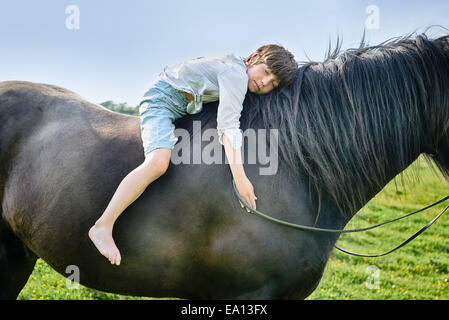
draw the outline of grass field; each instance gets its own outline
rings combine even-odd
[[[350,256],[335,249],[326,268],[321,282],[309,299],[314,300],[343,299],[449,299],[449,241],[447,236],[449,228],[449,212],[444,215],[429,229],[411,243],[388,256],[376,258],[363,258]],[[390,183],[353,218],[347,228],[358,228],[367,226],[397,217],[425,206],[447,195],[449,189],[441,174],[437,174],[428,168],[426,164],[421,158],[404,172],[404,184],[399,177]],[[449,202],[445,202],[425,212],[380,228],[361,233],[342,235],[338,242],[341,247],[352,251],[373,254],[386,252],[406,239],[440,212]],[[39,259],[33,272],[18,299],[35,299],[39,300],[58,299],[146,299],[99,292],[79,285],[77,289],[72,288],[72,283],[67,284],[65,278],[53,270],[43,261]]]

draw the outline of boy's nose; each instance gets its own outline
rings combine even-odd
[[[261,80],[262,87],[265,87],[268,82],[269,84],[269,79],[267,79],[266,77]]]
[[[268,76],[264,77],[261,82],[262,82],[262,86],[264,87],[273,80],[272,78],[274,77],[271,75]]]

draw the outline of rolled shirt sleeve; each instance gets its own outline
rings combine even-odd
[[[225,133],[230,141],[233,148],[238,150],[242,145],[242,135],[240,127],[240,118],[243,107],[243,102],[247,91],[248,81],[246,73],[236,69],[237,68],[230,68],[218,74],[219,94],[219,104],[217,112],[217,130],[219,138],[219,142],[223,145],[222,136]]]

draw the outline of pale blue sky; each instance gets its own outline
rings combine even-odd
[[[422,1],[386,0],[330,0],[326,1],[274,0],[166,0],[162,1],[126,0],[115,1],[97,0],[18,0],[10,1],[0,0],[0,80],[23,80],[55,84],[73,90],[92,102],[98,103],[108,100],[136,105],[149,83],[168,65],[190,58],[233,53],[239,56],[246,56],[263,44],[278,43],[289,49],[299,61],[304,61],[307,55],[314,60],[322,60],[330,39],[334,42],[338,35],[343,36],[343,48],[356,47],[362,36],[366,21],[370,16],[365,9],[372,4],[379,8],[379,29],[366,29],[368,41],[373,44],[417,30],[421,31],[430,25],[441,25],[449,29],[449,0]],[[80,30],[71,30],[66,27],[66,7],[70,5],[75,5],[79,8]]]

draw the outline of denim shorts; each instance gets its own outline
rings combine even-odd
[[[187,104],[186,97],[166,82],[161,80],[157,80],[144,95],[139,108],[141,128],[141,136],[145,155],[158,148],[162,148],[173,149],[178,140],[174,133],[175,128],[174,121],[186,115],[187,115],[186,108]]]

